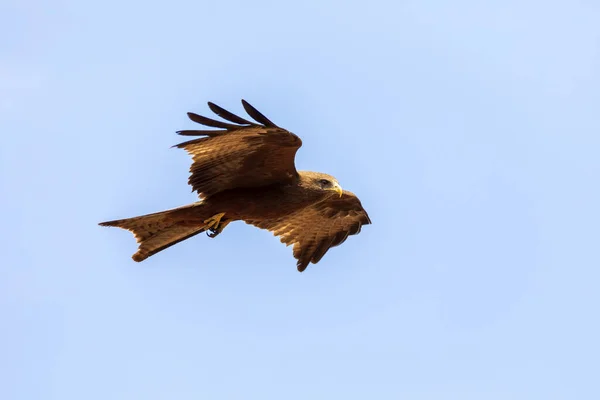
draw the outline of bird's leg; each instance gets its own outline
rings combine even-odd
[[[217,228],[222,218],[225,214],[226,213],[218,213],[207,219],[203,222],[206,224],[206,228],[209,229]]]
[[[222,223],[221,221],[225,213],[219,213],[204,221],[206,225],[206,229],[211,231],[211,233],[208,233],[208,236],[213,238],[217,236],[225,227],[230,221],[225,221]]]
[[[221,233],[224,229],[231,221],[229,220],[224,220],[219,223],[217,227],[209,228],[210,232],[206,234],[211,238],[214,238]]]

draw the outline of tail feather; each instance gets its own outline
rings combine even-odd
[[[207,218],[202,211],[203,203],[196,203],[190,205],[156,213],[125,219],[103,222],[98,225],[105,226],[117,227],[131,231],[139,244],[138,251],[131,257],[134,261],[139,262],[171,246],[207,230],[203,221]]]

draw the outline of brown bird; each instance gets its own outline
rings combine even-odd
[[[371,222],[359,199],[351,192],[342,190],[335,177],[322,173],[296,170],[294,158],[303,141],[294,134],[276,125],[243,99],[243,108],[257,123],[246,120],[210,102],[208,106],[215,114],[232,123],[215,120],[192,113],[187,114],[192,121],[219,130],[183,130],[176,133],[186,136],[201,136],[175,146],[184,149],[192,156],[189,183],[201,198],[200,202],[169,210],[137,217],[99,223],[103,226],[115,226],[131,231],[139,244],[138,251],[131,257],[139,262],[179,242],[206,231],[209,237],[216,238],[230,222],[239,220],[273,232],[286,245],[293,244],[293,254],[300,272],[304,271],[310,262],[317,263],[329,249],[344,242],[349,235],[359,234],[362,226]]]

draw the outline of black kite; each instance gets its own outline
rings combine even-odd
[[[342,190],[334,177],[321,173],[295,170],[294,156],[303,143],[296,135],[277,126],[247,102],[242,99],[243,108],[257,123],[246,120],[210,102],[208,106],[215,113],[231,123],[214,120],[192,113],[187,114],[192,121],[220,130],[183,130],[176,133],[186,136],[201,136],[175,146],[185,149],[193,158],[189,183],[201,198],[199,202],[167,211],[126,219],[103,222],[101,226],[115,226],[131,231],[140,245],[132,259],[139,262],[179,242],[205,231],[211,237],[218,236],[231,221],[240,220],[274,233],[287,245],[293,244],[293,254],[299,271],[304,271],[310,262],[317,263],[329,249],[344,242],[349,235],[359,234],[361,226],[372,222],[354,193]]]

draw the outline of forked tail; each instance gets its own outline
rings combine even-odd
[[[200,233],[206,231],[206,225],[203,221],[208,218],[203,209],[204,204],[199,202],[189,205],[156,213],[125,219],[103,222],[98,225],[117,227],[131,231],[139,244],[138,251],[131,257],[134,261],[139,262],[173,245]]]

